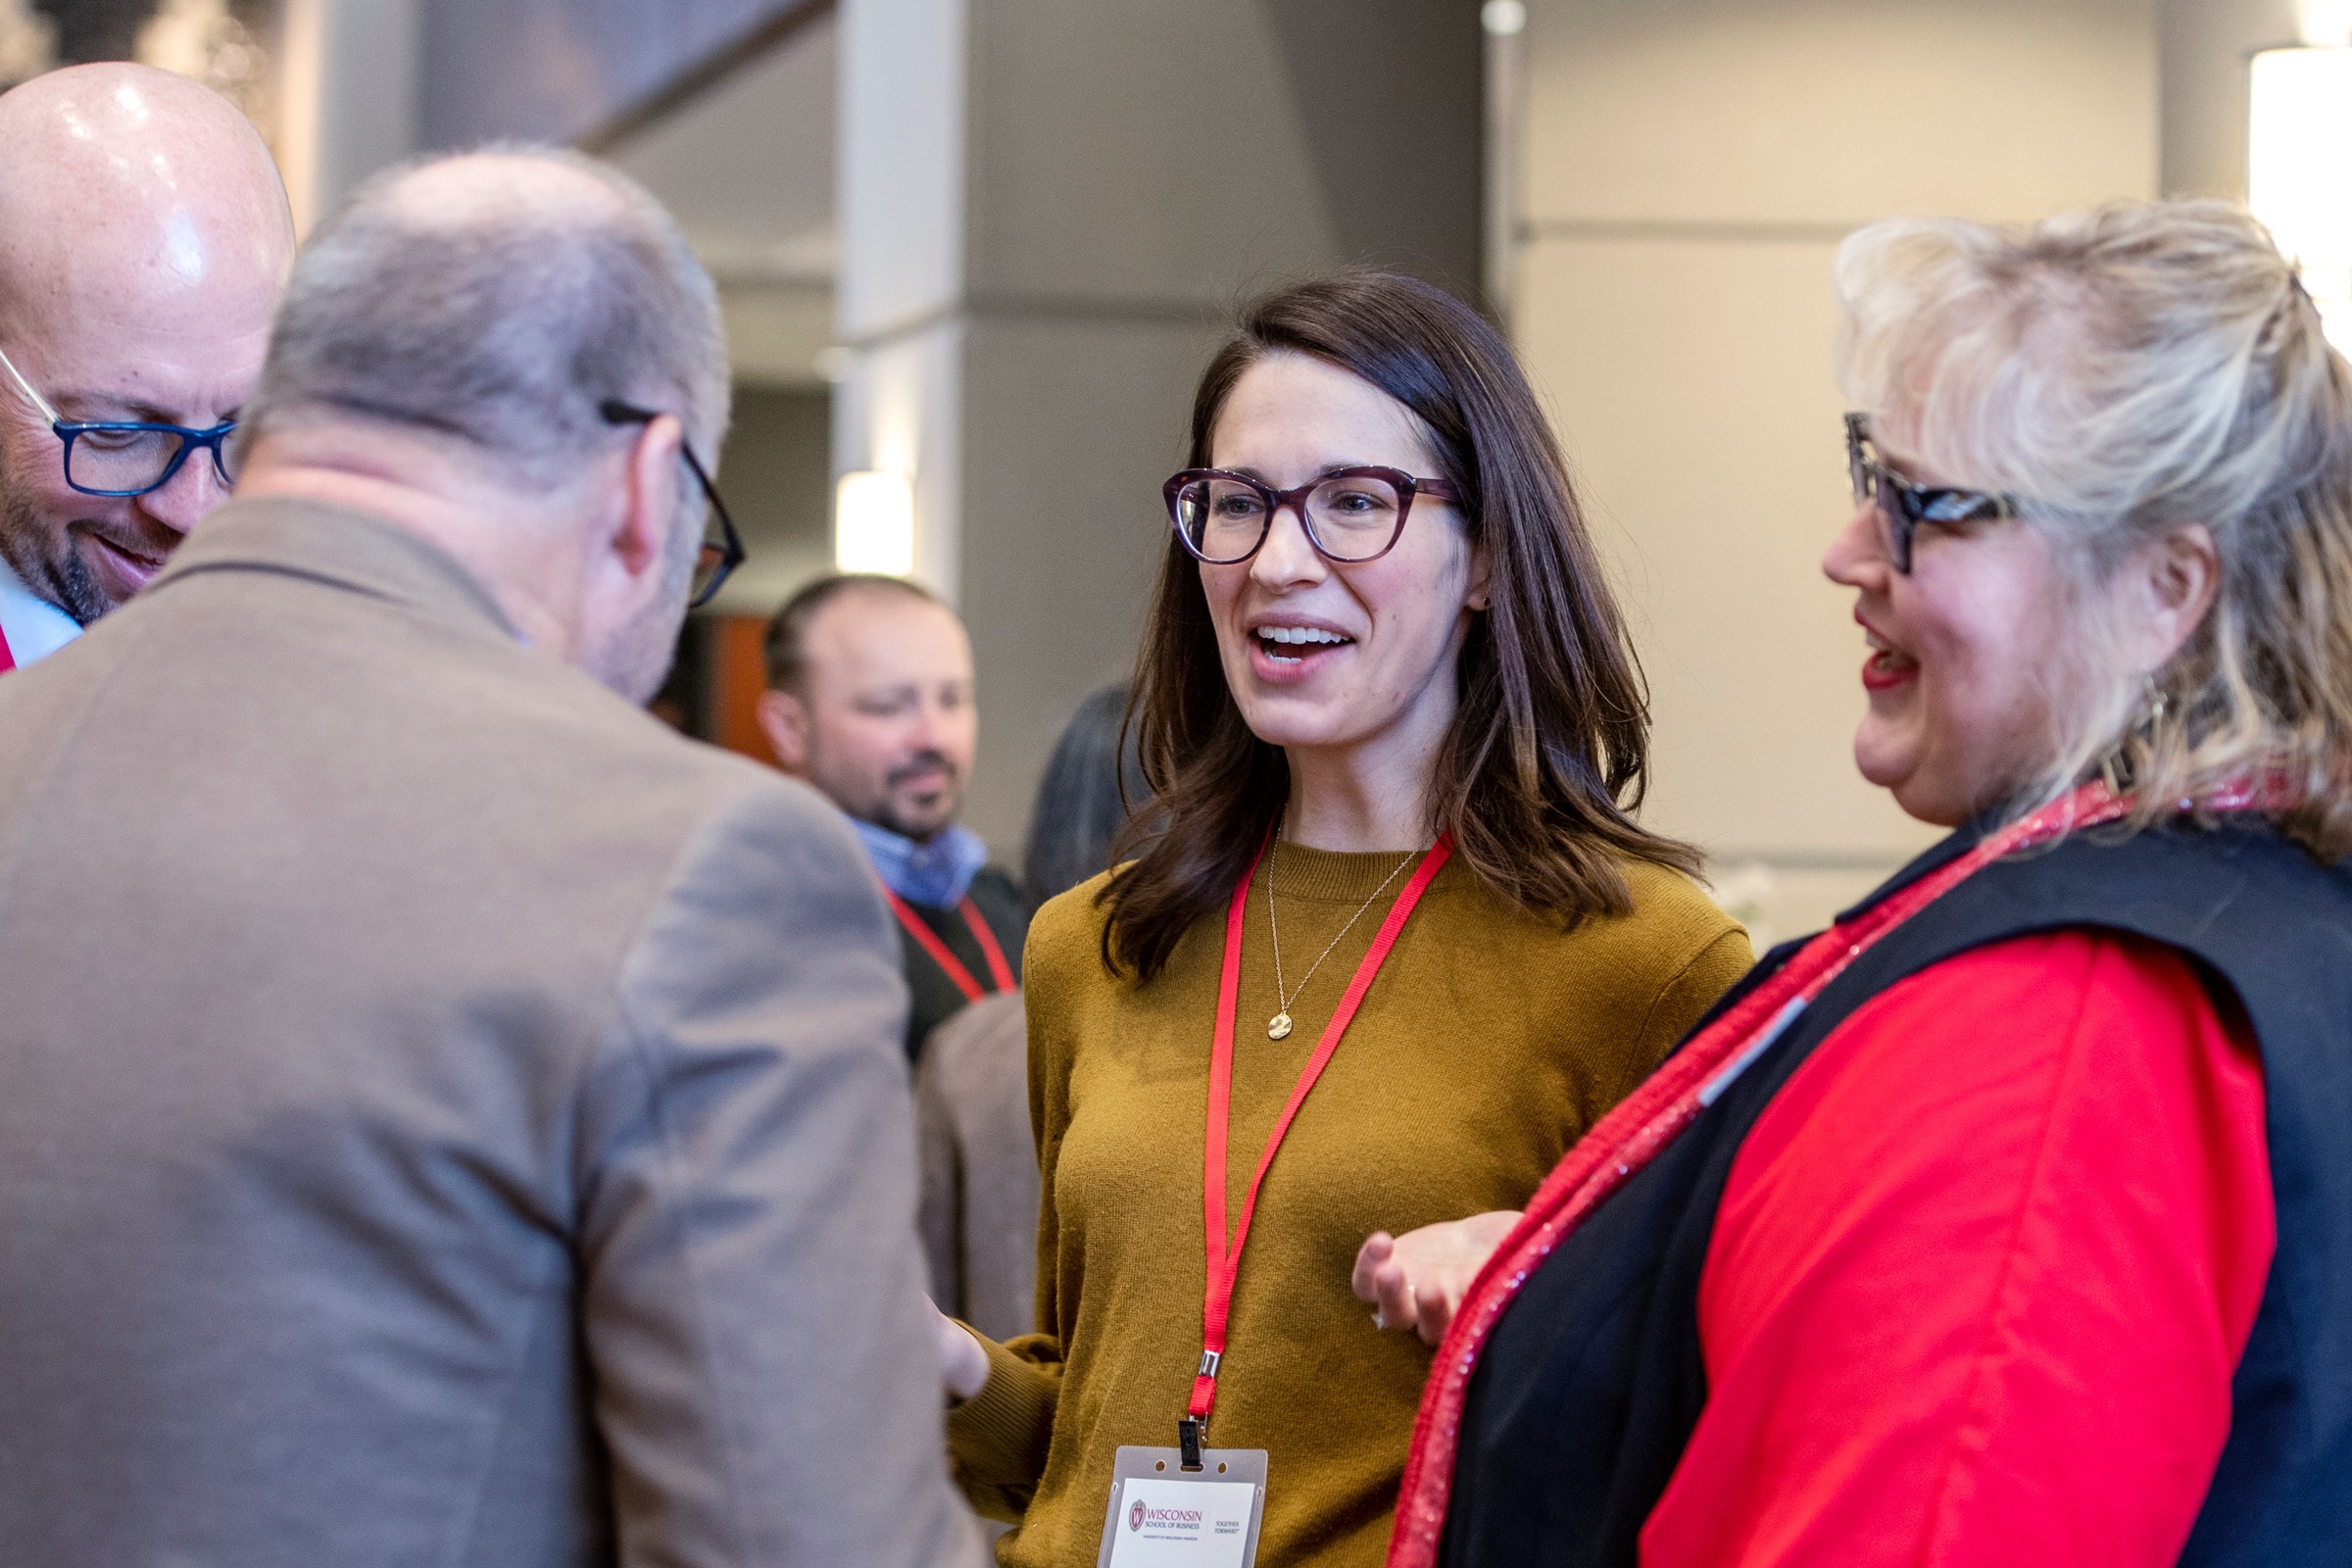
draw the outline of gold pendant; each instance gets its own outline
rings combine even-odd
[[[1269,1039],[1279,1041],[1287,1038],[1292,1031],[1293,1021],[1287,1011],[1280,1011],[1269,1020],[1267,1031]]]

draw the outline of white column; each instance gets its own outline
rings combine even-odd
[[[906,475],[916,491],[914,576],[953,601],[960,597],[961,474],[958,409],[963,330],[963,232],[966,194],[966,0],[848,0],[840,9],[837,220],[841,234],[836,315],[840,344],[848,351],[835,391],[833,432],[835,472],[876,469]]]
[[[287,0],[280,31],[280,112],[276,152],[300,233],[305,233],[368,175],[417,151],[421,98],[422,0]]]

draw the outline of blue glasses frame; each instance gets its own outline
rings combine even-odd
[[[217,476],[224,487],[233,488],[234,481],[227,467],[224,443],[237,427],[237,420],[228,419],[207,429],[145,421],[65,421],[5,355],[0,351],[0,366],[31,407],[47,420],[62,444],[61,462],[67,486],[80,494],[109,499],[136,498],[164,488],[176,476],[193,451],[209,451]],[[143,486],[131,489],[111,489],[86,485],[74,479],[73,455],[75,442],[87,434],[164,433],[178,436],[179,444],[158,478]]]

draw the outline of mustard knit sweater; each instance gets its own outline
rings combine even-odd
[[[1503,904],[1456,858],[1431,884],[1265,1178],[1235,1291],[1209,1443],[1270,1452],[1259,1568],[1382,1562],[1413,1417],[1433,1353],[1409,1333],[1378,1331],[1348,1284],[1364,1237],[1522,1204],[1580,1134],[1631,1090],[1752,958],[1744,934],[1680,874],[1629,863],[1635,911],[1567,931]],[[1166,969],[1147,986],[1109,978],[1100,960],[1099,878],[1047,904],[1031,929],[1026,957],[1030,1099],[1043,1174],[1037,1334],[988,1348],[992,1373],[982,1393],[951,1411],[949,1433],[959,1479],[981,1512],[1019,1524],[998,1546],[1001,1564],[1071,1568],[1095,1562],[1119,1445],[1173,1446],[1202,1346],[1202,1160],[1207,1076],[1225,922],[1222,910],[1186,933]],[[1266,1038],[1277,1002],[1262,865],[1248,905],[1230,1119],[1228,1215],[1236,1213],[1274,1120],[1404,878],[1400,875],[1335,946],[1290,1007],[1297,1028],[1281,1043]],[[1282,845],[1273,871],[1285,977],[1292,987],[1402,856],[1326,853]]]

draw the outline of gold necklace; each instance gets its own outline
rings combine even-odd
[[[1295,1023],[1288,1010],[1330,954],[1369,907],[1423,852],[1410,852],[1360,906],[1312,963],[1297,989],[1287,991],[1284,984],[1274,899],[1275,862],[1278,858],[1280,839],[1277,835],[1268,858],[1267,874],[1267,898],[1269,926],[1277,977],[1278,1010],[1269,1020],[1267,1031],[1269,1040],[1281,1041],[1291,1034]]]

